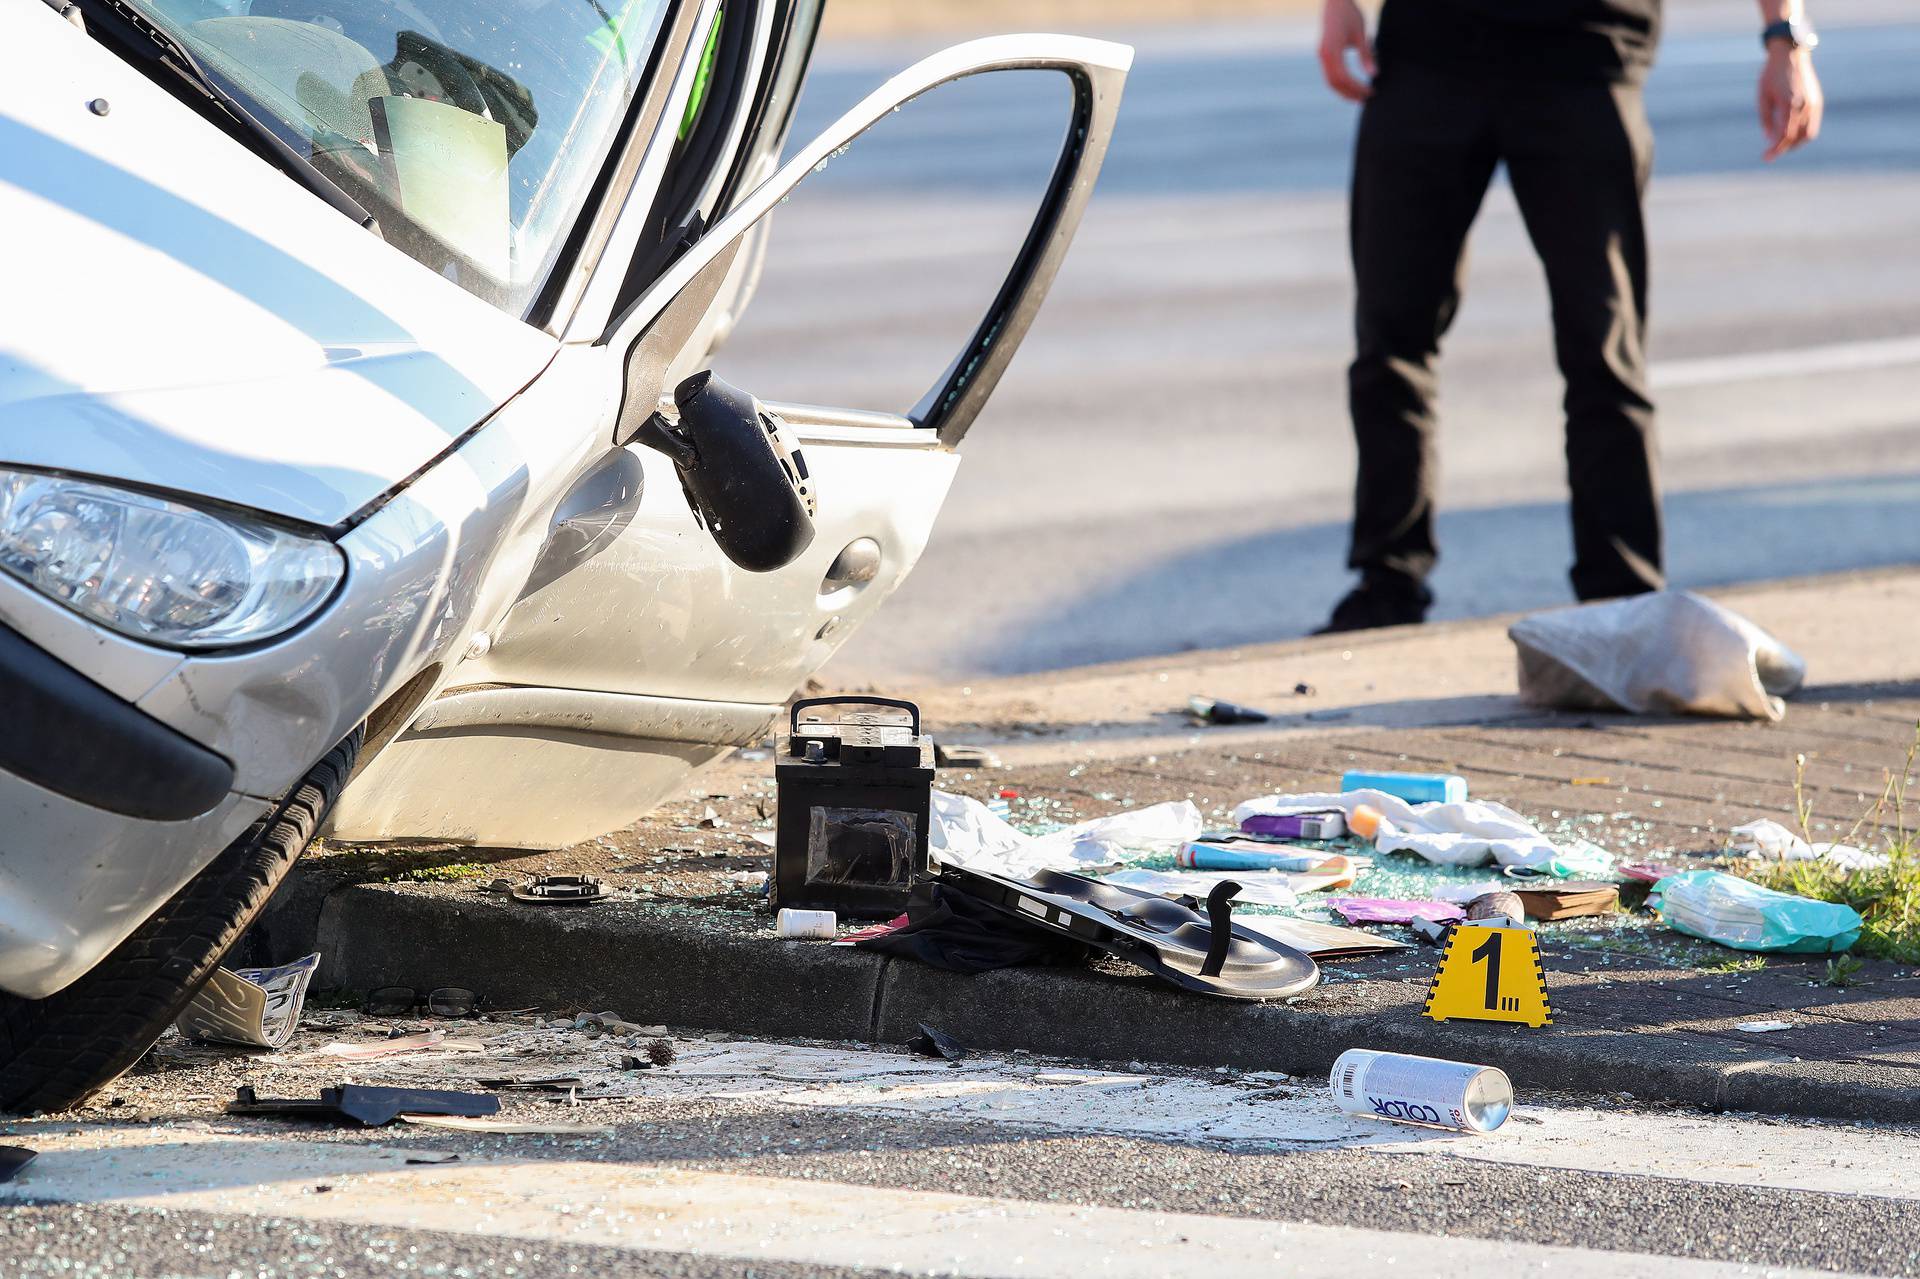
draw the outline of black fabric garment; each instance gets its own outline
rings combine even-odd
[[[1467,234],[1497,166],[1504,164],[1531,240],[1547,272],[1557,359],[1565,381],[1566,453],[1575,549],[1572,583],[1581,600],[1635,594],[1663,587],[1661,517],[1644,345],[1647,299],[1647,258],[1641,201],[1651,164],[1652,142],[1638,85],[1600,80],[1492,80],[1401,64],[1382,68],[1359,124],[1350,211],[1356,286],[1356,358],[1349,371],[1349,400],[1360,458],[1350,565],[1371,582],[1420,583],[1436,561],[1433,519],[1438,349],[1460,303]]]
[[[1382,68],[1403,62],[1481,76],[1561,80],[1576,78],[1639,81],[1653,62],[1661,21],[1661,0],[1384,0],[1375,43]]]
[[[1096,953],[1091,947],[1022,921],[962,893],[952,891],[937,883],[925,882],[912,889],[907,906],[908,924],[890,933],[855,943],[856,947],[913,959],[943,969],[970,974],[1023,965],[1082,965]]]

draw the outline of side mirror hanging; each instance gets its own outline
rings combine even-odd
[[[817,502],[803,455],[784,423],[749,394],[704,371],[682,381],[674,391],[678,422],[656,411],[631,438],[666,454],[674,463],[691,509],[731,562],[750,572],[771,572],[794,562],[812,543]]]

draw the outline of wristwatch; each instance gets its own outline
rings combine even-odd
[[[1763,28],[1761,35],[1763,47],[1778,39],[1786,40],[1793,49],[1811,49],[1818,44],[1818,36],[1810,25],[1792,20],[1781,20],[1769,24]]]

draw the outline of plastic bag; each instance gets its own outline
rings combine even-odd
[[[1663,878],[1654,886],[1655,906],[1670,929],[1741,950],[1788,953],[1834,953],[1846,951],[1857,941],[1865,921],[1850,907],[1781,893],[1724,872],[1699,869]]]
[[[1165,803],[1094,819],[1039,836],[1027,836],[977,800],[935,789],[932,793],[932,828],[929,833],[929,851],[934,860],[1018,879],[1028,878],[1038,870],[1080,871],[1117,864],[1153,853],[1172,853],[1201,835],[1204,821],[1197,807],[1189,801]]]
[[[1710,600],[1685,592],[1661,592],[1530,615],[1508,629],[1518,651],[1520,697],[1531,704],[1579,709],[1623,709],[1637,713],[1674,712],[1778,721],[1784,714],[1783,698],[1798,690],[1805,679],[1805,661],[1754,624]]]

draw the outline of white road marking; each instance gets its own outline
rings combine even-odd
[[[1655,390],[1867,370],[1920,363],[1920,335],[1896,338],[1830,344],[1777,351],[1654,363],[1649,373]]]
[[[596,1162],[494,1159],[408,1166],[403,1150],[324,1142],[263,1139],[164,1128],[113,1130],[122,1139],[89,1149],[88,1133],[42,1155],[1,1197],[228,1214],[248,1214],[622,1249],[1005,1279],[1068,1279],[1096,1272],[1111,1279],[1162,1279],[1169,1275],[1272,1276],[1277,1260],[1298,1279],[1345,1279],[1399,1264],[1432,1276],[1490,1273],[1598,1279],[1645,1268],[1685,1279],[1810,1275],[1815,1272],[1456,1237],[1432,1237],[1353,1228],[1006,1200],[960,1195]]]

